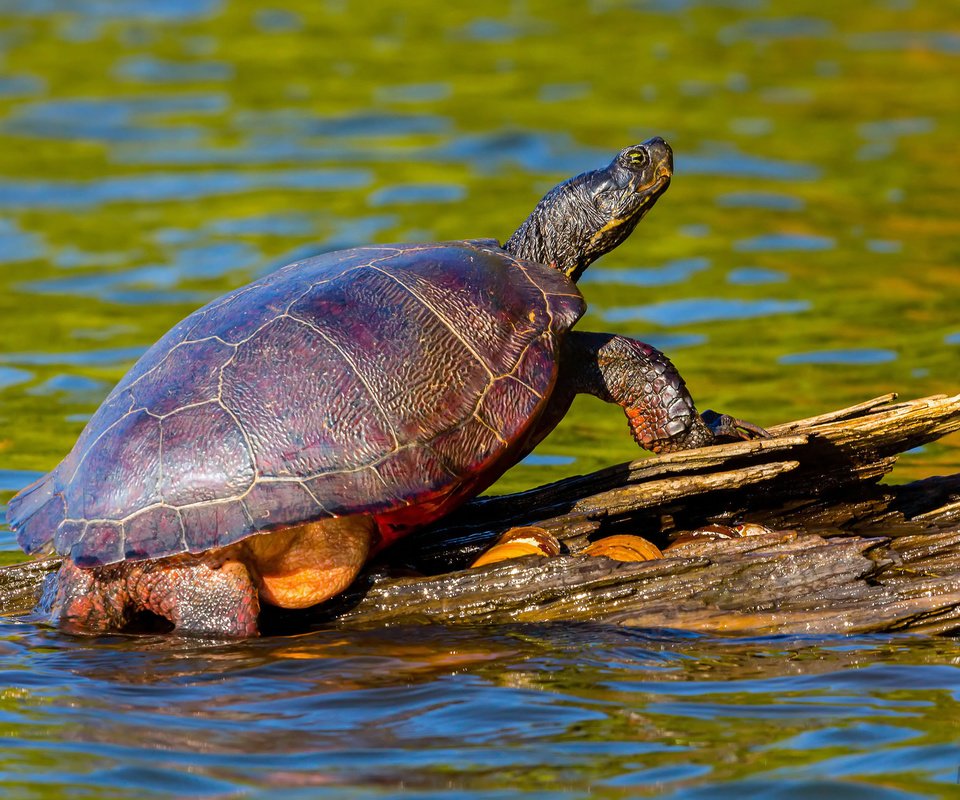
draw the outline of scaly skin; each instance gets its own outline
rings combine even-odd
[[[258,636],[257,620],[261,599],[282,608],[305,608],[336,595],[352,583],[366,559],[373,541],[375,526],[371,517],[355,517],[321,520],[250,538],[240,543],[196,556],[187,555],[83,569],[67,558],[45,595],[40,610],[49,613],[52,621],[71,631],[103,632],[128,628],[143,611],[168,620],[180,633],[238,637]]]
[[[55,579],[48,586],[39,608],[49,614],[52,622],[72,631],[103,632],[128,628],[143,611],[167,620],[181,633],[241,637],[256,636],[260,599],[283,608],[306,608],[338,594],[353,582],[367,557],[375,537],[375,525],[370,517],[359,516],[316,521],[253,537],[228,547],[212,550],[198,556],[186,555],[83,569],[67,558]]]
[[[240,638],[257,636],[258,597],[246,565],[234,560],[222,561],[208,554],[201,557],[188,556],[154,561],[128,562],[91,569],[82,569],[67,558],[54,580],[47,587],[39,609],[48,612],[52,621],[69,631],[94,633],[124,630],[140,612],[149,612],[168,620],[181,632]]]
[[[674,366],[664,354],[650,345],[618,335],[574,331],[569,334],[565,343],[562,379],[568,382],[570,391],[592,394],[600,399],[623,407],[634,439],[643,448],[657,453],[691,448],[713,443],[714,435],[700,417],[685,383]]]
[[[653,346],[620,335],[573,331],[566,336],[561,355],[561,370],[549,404],[536,428],[526,443],[522,454],[528,454],[565,416],[576,394],[586,393],[623,407],[633,437],[639,446],[656,453],[670,452],[730,441],[768,436],[765,430],[748,422],[708,410],[700,415],[682,377],[667,356]]]

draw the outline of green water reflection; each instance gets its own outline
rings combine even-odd
[[[669,351],[701,403],[768,425],[895,390],[907,396],[960,391],[960,148],[960,3],[901,0],[829,3],[818,0],[495,0],[486,4],[182,0],[0,0],[0,501],[61,458],[109,388],[148,345],[200,303],[298,256],[372,242],[510,235],[547,186],[604,161],[626,144],[662,134],[676,149],[675,183],[632,240],[589,270],[582,284],[591,309],[583,324],[647,339]],[[583,640],[550,633],[541,635],[542,654],[464,672],[507,693],[475,696],[537,719],[538,702],[572,715],[547,733],[506,731],[512,757],[503,760],[496,725],[456,754],[410,762],[421,732],[388,744],[354,731],[351,757],[367,771],[356,784],[372,795],[402,779],[438,797],[458,786],[489,792],[521,786],[546,796],[577,796],[594,779],[600,794],[619,796],[660,787],[701,798],[750,778],[805,795],[817,780],[843,780],[850,797],[948,795],[955,771],[956,655],[947,644],[860,643],[851,658],[821,648],[750,655],[699,640],[670,663],[714,680],[718,701],[656,700],[630,677],[647,663],[602,636],[592,666],[582,667]],[[112,678],[76,678],[91,657],[113,664],[117,644],[81,646],[16,625],[7,632],[1,732],[11,744],[0,763],[25,797],[58,796],[59,775],[83,774],[89,796],[135,796],[155,750],[175,740],[175,754],[154,768],[157,791],[188,796],[267,789],[236,766],[190,758],[192,702],[217,702],[174,679],[155,695],[176,733],[147,735],[155,719],[117,696]],[[584,398],[531,460],[512,471],[495,488],[513,490],[637,456],[619,411]],[[236,696],[199,736],[225,742],[240,725],[263,753],[274,687],[255,711],[232,712],[275,678],[267,667],[235,685]],[[954,438],[907,455],[896,480],[960,470],[960,439]],[[345,718],[362,719],[372,672],[349,658],[337,673]],[[455,717],[461,684],[448,673],[425,680],[439,707]],[[897,663],[896,689],[842,688],[874,679],[871,662]],[[260,766],[303,783],[304,763],[286,764],[280,748]],[[321,760],[312,787],[295,796],[319,796],[326,771],[343,787],[345,768]],[[382,668],[405,673],[418,659],[400,654]],[[164,671],[163,660],[136,661],[128,670]],[[17,558],[10,534],[0,531],[2,558]],[[124,726],[93,730],[120,707]],[[373,767],[359,754],[375,751],[394,767]],[[779,668],[736,683],[761,662]],[[72,711],[77,683],[84,684],[81,711]],[[947,676],[942,684],[925,683],[929,668]],[[423,634],[430,648],[446,635]],[[816,683],[823,663],[831,684]],[[99,742],[91,767],[87,742]]]

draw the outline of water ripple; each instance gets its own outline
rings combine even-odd
[[[5,469],[0,469],[0,491],[18,491],[34,481],[42,477],[45,473],[41,472]]]
[[[587,284],[615,284],[646,287],[661,286],[680,283],[709,268],[711,260],[701,257],[673,259],[660,267],[643,268],[639,267],[629,268],[613,268],[599,267],[587,271],[579,281],[580,285]]]
[[[950,31],[924,31],[891,30],[852,34],[847,37],[847,41],[852,49],[863,50],[894,50],[898,51],[919,50],[927,50],[950,55],[960,54],[960,34]]]
[[[140,20],[177,21],[202,18],[212,16],[222,4],[221,0],[165,0],[159,3],[154,0],[71,0],[69,8],[72,13],[93,18],[115,19],[128,18]],[[47,16],[62,12],[65,8],[61,0],[0,0],[0,13],[16,16]]]
[[[223,81],[230,78],[234,71],[231,65],[219,62],[186,62],[171,61],[145,56],[134,56],[122,60],[116,65],[115,74],[122,79],[129,79],[146,83],[188,83],[210,81]]]
[[[271,189],[330,190],[364,187],[372,181],[371,174],[364,169],[321,169],[245,172],[236,171],[168,172],[111,177],[89,182],[41,180],[25,181],[0,181],[0,209],[89,207],[108,203],[135,202],[190,201],[216,195]]]
[[[773,315],[798,313],[809,309],[810,303],[806,301],[784,301],[771,299],[753,300],[744,300],[713,298],[692,298],[644,305],[609,309],[603,312],[603,318],[612,322],[643,320],[666,326],[673,326],[725,320],[749,319]]]
[[[849,349],[837,349],[814,351],[782,355],[777,362],[785,365],[800,364],[839,364],[851,365],[858,364],[862,365],[888,363],[896,360],[898,356],[896,352],[882,349],[860,348],[853,348]]]
[[[739,192],[731,192],[718,196],[716,200],[717,205],[723,207],[748,208],[756,208],[786,211],[800,211],[805,207],[805,203],[801,198],[785,194],[770,192],[754,192],[743,191]]]
[[[732,270],[728,273],[726,278],[729,283],[737,285],[758,285],[787,282],[788,277],[785,273],[775,270],[763,268],[749,267],[743,267]]]
[[[33,374],[27,371],[10,367],[4,367],[0,366],[0,389],[26,382],[32,379]]]
[[[228,98],[218,94],[193,94],[181,96],[163,96],[114,99],[84,98],[35,102],[21,106],[2,125],[2,130],[18,135],[54,139],[91,139],[112,143],[116,142],[152,140],[194,142],[199,138],[201,130],[197,125],[146,125],[143,116],[148,115],[155,119],[168,114],[214,114],[223,112],[228,106]]]
[[[784,161],[745,154],[728,146],[723,148],[700,154],[677,154],[677,173],[681,171],[693,174],[734,176],[740,178],[761,178],[786,181],[815,180],[821,172],[814,165]]]
[[[39,259],[45,250],[42,240],[34,234],[20,231],[11,220],[0,219],[0,262],[13,262]]]
[[[148,347],[142,346],[58,353],[38,352],[33,353],[25,352],[0,354],[0,361],[11,364],[32,366],[49,365],[106,366],[120,365],[130,363],[140,357]]]
[[[799,16],[749,20],[722,28],[717,35],[720,42],[730,45],[746,42],[773,41],[801,38],[823,39],[831,35],[835,27],[828,21],[818,17]]]
[[[464,187],[456,184],[404,184],[388,186],[374,192],[368,199],[369,206],[377,207],[391,205],[404,205],[426,203],[450,203],[460,201],[466,194]]]
[[[819,251],[833,249],[836,241],[830,237],[806,234],[775,233],[760,235],[746,239],[737,240],[734,244],[734,249],[741,252],[769,252],[792,251]]]
[[[38,94],[45,88],[45,83],[34,75],[9,75],[0,77],[0,97],[5,97],[26,96]]]

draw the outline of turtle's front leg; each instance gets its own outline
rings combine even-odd
[[[634,438],[641,447],[658,453],[695,448],[723,441],[757,438],[768,435],[762,428],[729,416],[709,411],[702,416],[698,413],[692,398],[676,368],[664,354],[650,345],[620,335],[572,331],[566,339],[562,356],[559,391],[566,393],[588,393],[624,408]]]

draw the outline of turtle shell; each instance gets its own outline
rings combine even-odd
[[[144,354],[93,415],[71,452],[53,471],[17,495],[8,506],[8,521],[27,553],[52,548],[83,566],[201,552],[236,542],[255,533],[319,518],[363,513],[377,516],[382,530],[422,525],[489,485],[516,460],[555,383],[558,341],[583,312],[583,299],[575,285],[554,267],[514,259],[493,240],[358,248],[299,261],[216,300],[187,317]]]

